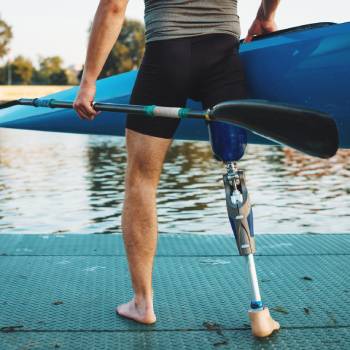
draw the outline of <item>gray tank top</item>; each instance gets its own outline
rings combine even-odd
[[[214,33],[224,33],[233,35],[240,38],[240,28],[239,17],[237,14],[237,0],[145,0],[145,11],[144,15],[145,21],[145,30],[146,42],[186,37]]]

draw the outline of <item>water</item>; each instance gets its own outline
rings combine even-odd
[[[124,139],[112,137],[76,135],[0,129],[0,233],[111,233],[120,232],[126,158]],[[350,152],[342,150],[332,160],[320,160],[305,156],[286,148],[250,145],[244,159],[238,163],[240,167],[246,169],[247,183],[254,209],[256,233],[309,233],[350,232]],[[224,192],[221,179],[224,170],[221,164],[212,158],[210,146],[202,141],[194,143],[175,141],[167,157],[160,183],[158,199],[159,229],[160,233],[231,233],[226,213]]]

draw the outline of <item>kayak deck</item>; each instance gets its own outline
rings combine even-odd
[[[238,256],[233,238],[228,235],[160,235],[154,273],[155,307],[158,318],[156,325],[143,326],[116,316],[114,310],[116,305],[127,300],[131,295],[126,258],[124,253],[121,235],[81,235],[77,234],[55,235],[33,235],[1,234],[0,239],[0,346],[1,350],[18,349],[241,349],[312,349],[346,349],[350,342],[350,276],[347,271],[350,264],[350,234],[308,235],[258,235],[256,261],[263,297],[272,314],[282,325],[281,331],[264,340],[254,339],[251,335],[248,322],[249,289],[243,259]]]

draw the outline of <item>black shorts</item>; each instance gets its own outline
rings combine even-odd
[[[247,92],[244,75],[238,52],[239,42],[234,36],[227,34],[209,34],[195,37],[163,40],[147,43],[144,55],[132,93],[130,103],[141,105],[152,105],[176,107],[185,107],[188,98],[202,102],[204,110],[224,101],[247,98]],[[126,121],[126,128],[148,135],[164,138],[172,138],[181,120],[162,117],[152,118],[129,114]]]

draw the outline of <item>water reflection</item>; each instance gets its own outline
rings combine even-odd
[[[105,233],[120,232],[120,217],[124,194],[124,174],[126,162],[124,139],[110,137],[88,136],[0,129],[0,233],[45,233],[64,232],[87,233]],[[350,232],[350,187],[349,182],[350,170],[349,151],[341,150],[332,160],[320,160],[302,155],[289,149],[272,146],[251,146],[239,166],[246,169],[248,186],[254,207],[256,231],[269,233]],[[231,233],[227,218],[221,179],[223,170],[221,163],[213,159],[209,144],[201,142],[192,143],[176,141],[169,151],[161,178],[158,195],[159,228],[161,232],[174,233]]]
[[[126,163],[126,156],[124,144],[124,140],[108,137],[96,137],[90,136],[87,146],[88,150],[87,155],[88,161],[87,174],[90,206],[92,213],[92,223],[88,229],[92,232],[107,233],[120,231],[120,215],[122,208],[124,193],[124,175]]]

